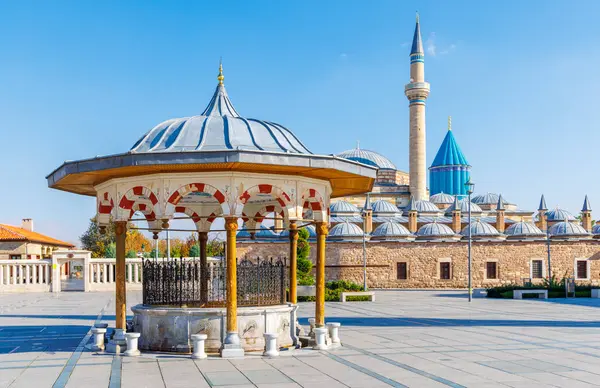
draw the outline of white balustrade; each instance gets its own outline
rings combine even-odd
[[[50,291],[50,279],[48,275],[51,264],[50,260],[42,259],[44,260],[0,260],[0,292],[41,292]]]

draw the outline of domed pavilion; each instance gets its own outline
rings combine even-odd
[[[245,327],[238,326],[238,314],[243,325],[248,323],[247,312],[238,311],[238,286],[243,279],[237,279],[236,234],[239,224],[243,222],[245,231],[260,230],[261,221],[270,216],[283,218],[283,225],[288,231],[290,243],[289,252],[281,252],[282,256],[289,254],[289,304],[283,300],[278,307],[296,306],[296,253],[297,227],[314,223],[317,234],[317,292],[315,314],[317,327],[324,326],[325,241],[328,234],[328,210],[331,198],[357,195],[372,190],[377,168],[343,158],[313,154],[291,130],[274,122],[242,117],[234,107],[225,89],[223,72],[220,66],[216,89],[206,108],[200,115],[167,120],[157,125],[142,136],[129,151],[119,154],[66,162],[46,177],[49,187],[81,195],[94,196],[97,200],[96,219],[101,229],[105,229],[111,219],[116,223],[116,342],[123,340],[126,327],[125,241],[128,222],[139,214],[147,221],[149,230],[155,233],[168,229],[170,220],[182,218],[192,220],[199,235],[202,267],[206,269],[206,242],[213,220],[224,217],[227,243],[225,264],[226,270],[225,308],[220,310],[221,316],[226,316],[225,332],[219,338],[208,338],[207,345],[214,339],[218,343],[222,357],[239,356],[250,344],[245,338]],[[187,330],[179,327],[164,327],[178,340],[189,347],[189,334],[211,330],[220,331],[219,322],[215,320],[210,329],[198,327],[191,333],[189,327],[199,323],[190,319]],[[135,314],[151,315],[155,305],[139,305]],[[282,334],[285,339],[295,336],[295,320],[288,317],[289,335]],[[148,332],[141,331],[140,347],[157,338],[144,338]],[[202,282],[206,296],[210,284]],[[193,315],[188,308],[185,314]]]

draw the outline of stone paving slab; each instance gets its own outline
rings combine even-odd
[[[242,360],[225,360],[214,357],[204,360],[192,360],[187,356],[146,353],[138,358],[117,357],[92,352],[82,346],[90,342],[89,333],[94,322],[114,323],[113,293],[0,294],[0,387],[136,387],[307,387],[331,388],[342,387],[586,387],[600,386],[600,300],[583,299],[567,300],[511,300],[475,299],[469,304],[464,293],[435,291],[378,291],[377,302],[331,303],[326,304],[327,321],[343,323],[340,334],[345,347],[323,353],[307,349],[283,352],[279,358],[267,359],[253,353]],[[300,322],[305,325],[314,312],[314,303],[301,303],[299,309]],[[128,306],[140,303],[141,292],[129,292]]]

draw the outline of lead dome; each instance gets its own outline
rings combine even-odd
[[[241,117],[232,105],[221,78],[210,101],[201,115],[167,120],[157,125],[141,137],[129,151],[133,153],[184,152],[209,151],[244,150],[276,152],[302,154],[312,154],[290,130],[279,124],[273,122]]]
[[[347,150],[336,155],[337,156],[346,159],[358,162],[379,168],[380,169],[387,169],[396,170],[396,166],[386,157],[374,151],[367,150],[358,148],[354,148],[356,149]]]

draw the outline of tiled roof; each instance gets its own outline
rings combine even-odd
[[[4,224],[0,224],[0,241],[17,241],[32,242],[63,247],[75,247],[72,243],[61,241],[36,232],[32,232],[21,228]]]

